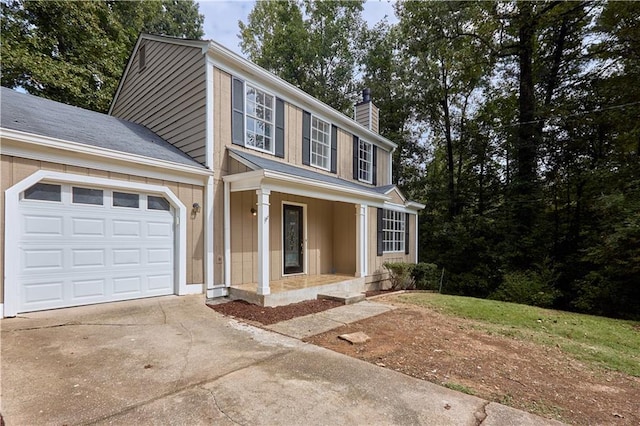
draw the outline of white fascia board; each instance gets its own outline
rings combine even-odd
[[[204,168],[176,163],[104,148],[95,147],[79,143],[8,129],[1,128],[0,135],[2,141],[1,154],[72,165],[83,167],[100,169],[160,179],[170,180],[201,185],[213,172]]]
[[[291,84],[253,63],[243,58],[239,55],[215,41],[209,41],[209,52],[216,67],[228,73],[257,83],[292,105],[307,108],[312,113],[327,117],[329,121],[346,130],[388,151],[396,148],[397,144],[370,130],[350,118]]]
[[[421,210],[425,209],[426,205],[416,202],[410,201],[406,204],[407,208],[416,210]]]

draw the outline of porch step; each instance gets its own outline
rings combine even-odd
[[[319,293],[317,296],[318,299],[323,299],[337,301],[342,303],[346,305],[353,304],[365,300],[365,293],[358,293],[343,291],[334,291],[336,292]]]

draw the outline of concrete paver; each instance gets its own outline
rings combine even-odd
[[[395,308],[392,306],[376,302],[366,301],[338,307],[317,313],[295,318],[285,321],[267,326],[267,329],[292,337],[299,339],[308,337],[328,331],[343,325],[359,321],[388,311]]]
[[[1,320],[1,411],[7,425],[73,424],[222,424],[254,424],[259,425],[288,424],[383,424],[476,425],[484,418],[484,424],[515,424],[538,425],[555,423],[539,417],[444,388],[275,333],[229,319],[206,307],[202,296],[167,297],[35,313],[18,318]]]

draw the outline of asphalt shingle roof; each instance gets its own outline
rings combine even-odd
[[[119,118],[19,92],[3,87],[0,93],[0,124],[2,128],[10,129],[117,151],[191,166],[204,167],[193,159],[145,127]]]
[[[296,177],[313,180],[353,190],[358,190],[364,193],[369,193],[384,194],[390,188],[394,187],[394,185],[389,185],[381,187],[370,187],[350,181],[316,172],[299,167],[293,166],[287,163],[273,160],[251,154],[246,152],[228,148],[230,152],[250,163],[254,165],[257,169],[268,170],[285,174]]]

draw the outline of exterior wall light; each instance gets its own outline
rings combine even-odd
[[[257,211],[256,209],[252,207],[251,210],[250,209],[252,215],[255,216],[257,215]]]

